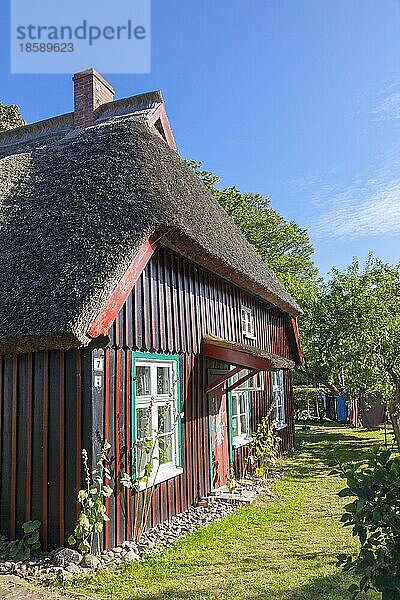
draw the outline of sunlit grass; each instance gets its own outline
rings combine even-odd
[[[341,480],[328,474],[327,457],[333,448],[352,459],[359,459],[369,446],[383,440],[383,434],[355,431],[347,427],[323,427],[313,426],[310,431],[298,433],[296,453],[286,459],[284,465],[285,477],[274,484],[274,498],[259,498],[254,505],[240,509],[220,522],[191,534],[158,556],[139,563],[132,563],[118,572],[106,571],[85,578],[79,577],[64,586],[74,591],[103,598],[157,600],[164,599],[212,600],[216,599],[277,600],[342,600],[349,597],[347,590],[350,580],[335,567],[337,553],[356,550],[356,543],[348,529],[342,528],[339,522],[342,500],[335,494],[342,486]],[[374,593],[364,597],[371,600],[380,597]]]

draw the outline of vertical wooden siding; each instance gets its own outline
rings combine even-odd
[[[154,490],[149,525],[153,525],[187,508],[210,491],[210,469],[207,398],[204,394],[205,361],[200,353],[202,335],[213,334],[234,341],[252,343],[285,357],[294,357],[287,317],[280,311],[166,248],[161,248],[149,263],[119,314],[110,331],[110,342],[107,348],[98,350],[51,351],[0,357],[0,531],[9,536],[18,535],[24,521],[37,518],[42,522],[43,542],[53,548],[63,544],[75,525],[79,507],[76,501],[77,490],[81,487],[81,451],[84,446],[92,455],[105,437],[110,441],[114,454],[112,483],[117,493],[107,501],[111,522],[106,526],[104,542],[108,548],[132,536],[130,525],[134,516],[134,503],[117,485],[119,471],[131,468],[131,395],[130,368],[133,350],[140,350],[179,354],[183,412],[182,448],[183,474],[159,485]],[[241,304],[252,307],[255,316],[256,341],[243,340],[240,316]],[[267,392],[253,395],[253,426],[265,415],[271,402],[270,383],[267,377]],[[98,352],[104,353],[104,388],[96,391],[92,384],[92,356]],[[292,408],[290,376],[284,379],[288,414]],[[287,447],[292,445],[293,427],[291,422],[283,433]]]
[[[129,373],[125,366],[131,362],[131,351],[140,351],[177,354],[181,356],[181,386],[184,416],[182,454],[184,474],[155,486],[150,513],[149,526],[154,525],[186,509],[200,498],[210,492],[210,464],[207,397],[202,392],[206,375],[205,362],[199,351],[203,335],[212,334],[234,341],[252,344],[287,358],[294,358],[293,341],[290,336],[290,323],[286,315],[274,307],[168,249],[162,246],[148,264],[125,303],[109,332],[110,343],[106,353],[106,388],[104,400],[104,434],[115,450],[113,479],[117,482],[120,469],[129,470],[131,465],[130,449],[132,442],[130,438],[131,406]],[[111,547],[131,536],[130,525],[134,517],[133,498],[128,502],[125,492],[120,493],[109,501],[110,523],[106,526],[105,545]],[[252,412],[253,427],[267,414],[272,401],[271,381],[268,374],[265,378],[265,392],[253,393]],[[241,305],[252,307],[255,321],[256,339],[251,341],[242,336]],[[238,473],[243,471],[246,447],[234,452]],[[292,424],[282,431],[284,449],[292,446]],[[285,383],[289,395],[290,375],[286,374]],[[290,419],[291,401],[287,396],[287,412]]]
[[[81,451],[83,446],[90,447],[90,427],[83,405],[82,381],[91,380],[89,351],[71,350],[42,352],[0,357],[0,532],[12,538],[21,536],[21,524],[30,519],[39,519],[42,524],[42,541],[44,546],[55,547],[62,545],[75,526],[77,510],[76,492],[81,486]]]
[[[184,416],[182,423],[182,460],[184,468],[183,474],[155,486],[152,498],[148,527],[153,526],[186,509],[209,492],[208,421],[208,412],[203,391],[203,378],[204,368],[202,355],[182,354],[180,360],[181,405]],[[112,447],[112,465],[113,485],[117,482],[121,471],[129,471],[131,467],[131,381],[126,370],[132,359],[131,349],[110,348],[106,350],[106,362],[104,404],[104,437],[108,439]],[[105,529],[105,545],[111,547],[132,537],[132,525],[135,515],[135,507],[134,496],[115,487],[117,494],[110,498],[108,504],[108,513],[111,519]]]
[[[182,353],[184,352],[196,354],[200,351],[201,340],[204,335],[211,334],[233,341],[253,345],[287,358],[292,358],[294,353],[290,321],[286,315],[266,302],[261,300],[166,248],[162,246],[153,257],[140,277],[109,332],[111,346],[158,352]],[[241,304],[253,309],[256,339],[252,340],[243,337],[241,322]]]

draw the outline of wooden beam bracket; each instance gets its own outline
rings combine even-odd
[[[230,386],[228,386],[226,391],[229,392],[233,391],[235,389],[250,379],[260,371],[259,369],[254,369]]]
[[[232,377],[237,374],[242,370],[242,367],[237,367],[217,377],[209,384],[205,387],[204,392],[208,393],[227,381]]]

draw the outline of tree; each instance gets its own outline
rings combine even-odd
[[[299,321],[299,330],[307,367],[295,369],[295,380],[297,384],[307,384],[314,381],[314,370],[317,363],[313,358],[308,364],[308,356],[313,357],[315,350],[309,343],[309,334],[311,330],[316,306],[318,306],[320,281],[317,277],[318,273],[313,261],[313,248],[306,231],[293,222],[287,222],[278,212],[271,208],[270,199],[254,193],[242,193],[236,186],[220,190],[217,186],[220,178],[201,168],[201,164],[189,160],[188,163],[224,209],[241,230],[248,241],[260,256],[264,260],[302,308],[303,313]]]
[[[14,105],[3,105],[0,101],[0,131],[8,130],[13,128],[22,126],[26,124],[24,120],[21,116],[18,106]]]
[[[242,193],[236,186],[221,190],[216,187],[220,178],[200,168],[202,163],[188,162],[202,181],[241,230],[248,241],[306,312],[310,297],[316,292],[316,282],[317,272],[312,258],[314,250],[306,231],[293,222],[288,222],[277,212],[271,208],[270,199],[254,193]]]
[[[363,269],[355,259],[349,268],[343,271],[333,268],[331,280],[322,286],[315,308],[313,319],[309,321],[308,346],[313,349],[314,354],[308,357],[323,382],[326,377],[332,386],[339,390],[344,388],[351,394],[359,393],[366,397],[386,400],[387,405],[399,449],[400,443],[400,265],[391,266],[371,256]]]

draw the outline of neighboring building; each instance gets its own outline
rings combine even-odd
[[[150,516],[150,526],[182,511],[225,482],[231,462],[241,475],[249,436],[276,398],[275,420],[286,449],[294,444],[291,368],[302,360],[295,320],[301,311],[195,174],[178,156],[160,92],[113,101],[113,90],[97,72],[89,70],[74,76],[75,112],[0,134],[0,532],[13,538],[23,522],[31,518],[42,521],[43,546],[58,547],[73,531],[79,509],[75,497],[82,484],[81,450],[86,447],[92,457],[104,438],[111,442],[114,474],[142,467],[132,459],[132,444],[140,438],[145,415],[151,413],[153,425],[162,417],[164,441],[157,439],[156,450],[160,458]],[[129,521],[134,505],[122,491],[108,500],[109,521],[103,540],[108,548],[130,537]]]

